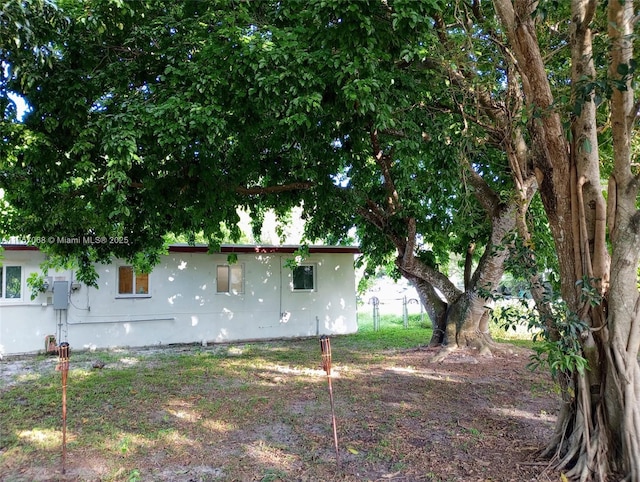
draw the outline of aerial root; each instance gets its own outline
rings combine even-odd
[[[555,431],[551,439],[547,445],[542,451],[539,456],[541,458],[547,458],[552,461],[559,460],[570,421],[571,403],[565,401],[561,406]]]
[[[445,359],[449,357],[449,355],[458,349],[456,345],[445,345],[447,346],[442,346],[440,350],[430,359],[431,363],[442,363]]]

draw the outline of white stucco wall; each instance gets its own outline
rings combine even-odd
[[[52,292],[41,295],[34,300],[30,300],[30,293],[26,284],[26,279],[31,272],[40,272],[39,265],[45,258],[39,251],[3,251],[0,263],[7,265],[18,265],[22,267],[22,283],[21,298],[17,300],[10,300],[0,299],[0,354],[5,354],[41,351],[45,348],[45,336],[56,332],[56,319],[54,311],[45,305],[48,298],[52,300]],[[56,273],[56,277],[70,279],[71,272]]]
[[[130,298],[117,295],[117,268],[121,263],[98,267],[98,289],[80,285],[79,289],[70,291],[68,310],[53,310],[53,293],[43,293],[31,302],[25,280],[29,273],[36,271],[43,257],[38,251],[7,251],[3,255],[5,264],[19,264],[23,266],[23,295],[20,301],[0,300],[0,354],[17,354],[44,350],[44,336],[52,334],[58,336],[58,342],[67,340],[74,349],[81,349],[200,342],[216,342],[353,333],[357,330],[355,279],[352,253],[314,253],[304,262],[314,264],[316,272],[316,286],[314,291],[293,292],[291,288],[291,270],[284,265],[291,255],[279,253],[257,254],[239,253],[237,262],[244,267],[244,293],[216,293],[216,267],[227,263],[227,254],[211,254],[191,252],[170,252],[149,276],[149,296]],[[55,279],[73,280],[73,272],[53,273]]]

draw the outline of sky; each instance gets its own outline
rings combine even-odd
[[[8,96],[12,101],[16,103],[17,113],[18,120],[22,120],[25,114],[29,109],[28,105],[26,103],[23,98],[12,92],[8,92]]]

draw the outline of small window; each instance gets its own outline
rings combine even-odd
[[[132,266],[120,266],[118,269],[118,295],[132,296],[141,295],[149,295],[149,275],[146,273],[135,273],[135,272]]]
[[[21,299],[22,277],[21,266],[2,266],[0,269],[0,298],[5,299]]]
[[[217,265],[217,293],[230,293],[239,294],[244,292],[243,285],[243,266],[240,264],[236,264],[232,265]]]
[[[293,291],[311,291],[315,290],[315,272],[314,265],[303,265],[293,268]]]

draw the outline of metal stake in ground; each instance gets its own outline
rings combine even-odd
[[[329,392],[332,417],[332,422],[334,441],[336,456],[336,462],[338,466],[340,465],[336,421],[333,395],[331,377],[331,352],[330,339],[327,335],[323,335],[320,339],[320,344],[322,356],[322,367],[327,374]]]
[[[58,346],[59,362],[57,368],[61,372],[62,386],[62,474],[65,474],[66,470],[66,420],[67,416],[66,397],[67,383],[69,364],[69,343],[63,342]]]

